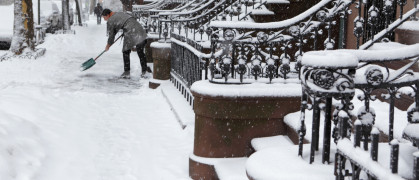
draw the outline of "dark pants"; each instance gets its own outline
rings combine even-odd
[[[147,43],[147,40],[145,40],[137,45],[136,44],[136,49],[138,56],[140,60],[141,67],[143,72],[146,71],[147,67],[147,63],[146,56],[144,52],[144,48]],[[124,69],[124,71],[129,71],[130,69],[130,56],[131,50],[126,50],[128,51],[123,51]]]
[[[101,24],[101,16],[99,16],[101,15],[97,16],[97,24]]]

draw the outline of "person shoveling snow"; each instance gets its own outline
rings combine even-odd
[[[124,70],[123,74],[120,76],[123,78],[130,78],[130,58],[131,48],[135,47],[140,60],[142,72],[143,77],[147,72],[152,73],[151,69],[147,66],[146,62],[146,57],[144,53],[144,48],[147,43],[147,34],[141,24],[132,16],[122,12],[113,12],[109,9],[104,9],[102,12],[102,16],[107,23],[108,39],[105,51],[109,50],[110,46],[114,43],[115,36],[120,29],[123,29],[124,40],[122,52],[123,52]]]

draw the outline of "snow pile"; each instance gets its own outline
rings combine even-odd
[[[415,31],[419,31],[419,21],[407,21],[401,25],[398,29],[409,30]]]
[[[256,138],[252,139],[251,144],[253,148],[257,151],[258,151],[269,148],[279,147],[287,145],[288,146],[293,145],[293,143],[289,138],[288,136],[278,135],[279,136],[264,137],[260,138]]]
[[[46,154],[45,155],[42,139],[40,135],[40,128],[23,118],[0,111],[0,117],[2,117],[0,123],[0,179],[5,180],[22,180],[33,179],[37,174],[41,166]]]
[[[254,15],[272,15],[276,14],[265,7],[267,6],[263,6],[259,9],[255,9],[251,10],[251,13]]]
[[[345,53],[333,51],[312,51],[305,54],[304,55],[302,59],[302,64],[306,66],[314,67],[335,68],[357,67],[358,65],[358,58],[353,55],[349,53]]]
[[[309,164],[308,160],[310,156],[310,144],[305,144],[303,150],[303,158],[297,156],[298,149],[298,145],[282,145],[278,147],[267,148],[256,152],[249,157],[246,164],[246,170],[248,175],[254,179],[279,180],[300,180],[304,179],[319,180],[330,180],[335,179],[333,172],[333,164],[321,164],[321,157],[316,157],[314,164]],[[331,144],[332,146],[330,159],[331,158],[332,163],[334,160],[334,144]],[[322,150],[321,146],[317,153],[321,154]]]
[[[413,138],[419,138],[419,134],[418,130],[419,128],[419,124],[411,124],[409,123],[404,130],[404,133],[409,136]]]
[[[191,90],[193,92],[214,97],[296,97],[301,96],[301,85],[297,83],[290,83],[286,84],[278,83],[271,84],[261,83],[257,83],[236,85],[218,84],[212,83],[208,81],[197,81],[192,85]]]

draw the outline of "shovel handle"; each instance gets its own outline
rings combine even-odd
[[[97,59],[103,54],[107,51],[105,50],[101,52],[94,60],[96,61],[96,59]],[[114,42],[114,43],[120,39],[123,35],[122,33]],[[111,45],[112,47],[112,44]]]
[[[96,62],[96,58],[97,59],[103,54],[107,51],[105,50],[104,50],[94,59]]]

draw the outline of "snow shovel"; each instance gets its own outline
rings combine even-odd
[[[94,58],[91,58],[83,63],[80,68],[80,71],[84,71],[90,68],[96,64],[96,60],[103,54],[107,51],[105,50],[101,52],[97,57],[93,59]],[[124,35],[122,33],[114,42],[114,43],[118,40]]]

